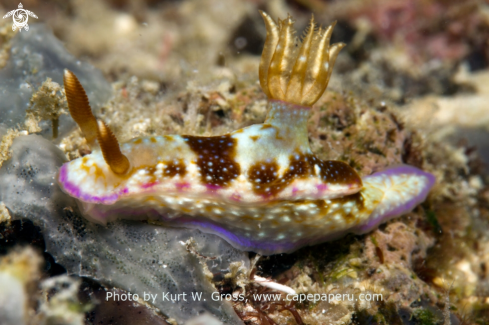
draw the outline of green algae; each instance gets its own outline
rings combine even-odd
[[[413,313],[413,317],[417,320],[417,324],[422,325],[435,325],[439,324],[440,320],[433,312],[427,309],[422,308],[422,309],[415,310]]]

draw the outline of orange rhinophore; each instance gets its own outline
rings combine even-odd
[[[102,121],[97,121],[91,110],[86,93],[76,76],[70,71],[65,68],[64,75],[65,90],[69,109],[71,115],[82,131],[89,145],[93,147],[97,139],[105,161],[110,167],[115,174],[124,175],[130,168],[130,164],[126,156],[124,156],[120,150],[119,143],[108,126]]]
[[[93,114],[85,91],[76,76],[69,70],[65,69],[63,81],[70,114],[82,131],[85,138],[90,146],[93,146],[97,138],[97,120]]]
[[[98,136],[97,138],[106,163],[108,164],[113,172],[119,175],[126,174],[130,168],[130,163],[126,156],[121,152],[118,141],[110,129],[103,121],[98,121]]]

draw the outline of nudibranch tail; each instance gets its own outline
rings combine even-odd
[[[65,69],[63,81],[70,114],[82,131],[85,138],[90,146],[94,145],[97,138],[98,128],[96,119],[93,114],[85,91],[78,79],[71,71]]]
[[[407,165],[401,165],[388,168],[384,170],[362,178],[364,185],[363,193],[374,192],[382,192],[382,197],[379,203],[372,212],[367,221],[362,223],[355,231],[355,233],[364,233],[372,230],[380,224],[409,212],[425,200],[436,181],[435,176],[411,166]]]
[[[261,11],[267,30],[267,35],[261,59],[259,71],[259,77],[262,88],[269,98],[283,101],[302,106],[310,107],[319,99],[325,90],[329,81],[336,58],[340,50],[345,46],[343,43],[329,44],[334,24],[324,30],[320,27],[317,31],[313,16],[299,50],[296,45],[299,41],[294,37],[293,21],[290,16],[276,23],[269,15]]]

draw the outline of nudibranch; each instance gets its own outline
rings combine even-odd
[[[344,44],[329,44],[334,24],[325,29],[316,27],[313,17],[301,42],[295,37],[292,17],[276,22],[266,13],[261,12],[266,25],[267,34],[259,68],[259,78],[262,89],[268,97],[268,114],[263,124],[256,124],[224,135],[208,137],[185,135],[170,135],[136,138],[120,146],[108,126],[94,117],[83,87],[72,72],[65,70],[64,83],[70,113],[81,129],[93,153],[64,164],[60,169],[58,180],[63,191],[78,199],[83,215],[94,222],[103,224],[119,218],[157,220],[168,226],[192,227],[221,236],[235,247],[264,254],[291,252],[301,247],[335,239],[349,232],[359,234],[367,232],[381,223],[410,211],[425,199],[435,180],[433,175],[407,165],[398,166],[361,178],[352,167],[342,161],[324,161],[314,155],[308,143],[307,124],[310,108],[322,95],[328,84],[336,58]]]

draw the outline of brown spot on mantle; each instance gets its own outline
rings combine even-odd
[[[235,160],[237,140],[228,135],[222,135],[224,136],[208,137],[186,136],[182,137],[197,156],[197,165],[200,170],[201,176],[201,182],[208,185],[223,187],[228,187],[230,181],[238,177],[241,171],[239,164]]]
[[[335,161],[331,160],[327,161],[323,161],[318,158],[316,163],[321,170],[320,174],[322,181],[335,184],[357,184],[360,188],[362,185],[361,179],[354,169],[347,164],[341,161]]]
[[[276,196],[279,193],[297,178],[305,178],[311,176],[320,176],[322,182],[329,184],[356,184],[361,187],[361,179],[355,171],[350,166],[343,162],[339,161],[323,161],[312,155],[297,154],[289,156],[289,167],[281,177],[278,177],[278,173],[279,165],[274,161],[260,161],[251,166],[248,173],[248,178],[253,185],[253,190],[256,194],[268,197]],[[320,169],[319,175],[316,175],[315,165],[317,165]]]
[[[175,175],[184,176],[186,172],[186,167],[183,161],[181,159],[177,161],[173,161],[165,162],[166,167],[165,168],[163,172],[163,176],[166,177],[174,177]]]
[[[253,191],[257,194],[264,196],[275,196],[291,183],[294,179],[309,175],[314,171],[310,168],[312,161],[310,162],[311,157],[307,155],[300,155],[298,154],[290,156],[289,161],[289,167],[282,177],[278,178],[278,164],[274,161],[270,162],[262,161],[251,166],[248,173],[248,177],[253,186]]]

